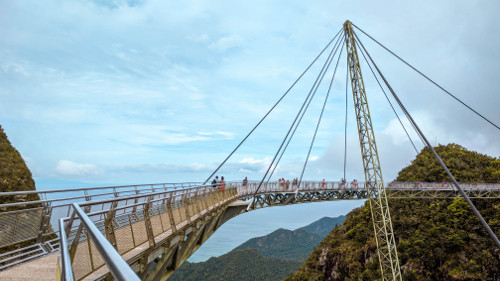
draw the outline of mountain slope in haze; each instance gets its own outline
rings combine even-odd
[[[239,250],[249,248],[257,249],[263,256],[287,259],[294,259],[305,260],[314,248],[333,228],[336,224],[342,224],[342,222],[345,218],[345,216],[341,216],[335,218],[325,217],[306,226],[292,231],[284,229],[279,229],[265,236],[253,238],[235,248],[235,250]]]
[[[342,215],[334,218],[328,217],[324,217],[306,226],[300,228],[298,229],[303,229],[311,233],[317,234],[323,237],[330,233],[333,228],[337,225],[341,225],[342,223],[346,218],[346,216]]]
[[[240,281],[251,280],[280,280],[297,270],[297,269],[307,257],[314,248],[323,238],[323,233],[328,232],[337,224],[341,224],[345,216],[335,218],[330,218],[326,217],[314,222],[307,226],[292,231],[284,229],[279,229],[265,236],[250,239],[223,256],[211,258],[205,262],[197,263],[184,263],[168,280],[236,280]],[[308,229],[317,233],[310,233],[304,229]]]
[[[299,229],[292,231],[284,229],[279,229],[266,236],[251,239],[234,249],[238,250],[250,248],[257,249],[259,253],[265,256],[286,259],[292,259],[305,260],[314,247],[324,238],[318,234],[310,233],[303,229]]]
[[[474,215],[471,209],[463,199],[390,199],[389,204],[403,280],[500,280],[500,251]],[[284,280],[373,280],[380,279],[380,271],[369,205],[367,201],[365,205],[350,212],[342,226],[334,228],[314,250],[299,270]],[[458,145],[453,144],[438,147],[444,161],[450,164],[453,174],[462,181],[480,182],[486,178],[498,183],[499,179],[491,176],[500,172],[500,166],[496,165],[499,159],[469,151]],[[422,181],[446,181],[446,176],[442,175],[440,170],[435,169],[435,160],[430,157],[428,149],[424,149],[411,164],[399,173],[397,181],[411,181],[420,180],[415,175],[423,177]],[[495,233],[500,235],[500,199],[477,199],[472,201]],[[475,178],[468,172],[477,171]]]

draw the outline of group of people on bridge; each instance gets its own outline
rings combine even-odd
[[[286,180],[283,178],[277,180],[277,186],[278,188],[287,190],[291,188],[293,190],[297,188],[299,184],[299,178],[294,178],[290,183],[290,180]],[[211,183],[212,187],[222,192],[226,187],[226,183],[223,175],[219,180],[219,176],[216,176]],[[338,185],[339,189],[351,187],[349,188],[358,188],[358,181],[354,178],[352,182],[348,183],[345,178],[341,178]],[[327,188],[327,182],[322,178],[321,184],[321,188]],[[248,179],[249,178],[245,177],[242,182],[242,186],[248,186]]]
[[[224,175],[223,177],[222,175],[220,181],[218,176],[216,176],[211,183],[211,184],[213,188],[217,188],[219,191],[223,191],[225,189],[226,185],[226,183],[224,179]]]

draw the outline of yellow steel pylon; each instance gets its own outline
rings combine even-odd
[[[350,21],[346,21],[343,25],[347,50],[347,56],[356,115],[357,124],[367,190],[369,195],[369,201],[374,229],[381,272],[383,280],[402,280],[395,241],[389,209],[380,164],[368,104],[367,98],[358,57],[352,25]]]

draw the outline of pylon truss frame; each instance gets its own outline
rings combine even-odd
[[[358,57],[354,35],[351,22],[347,20],[344,24],[344,30],[347,53],[348,64],[355,109],[356,118],[367,191],[370,195],[369,201],[376,241],[381,273],[383,280],[402,280],[390,213],[385,190],[372,123],[361,70]]]

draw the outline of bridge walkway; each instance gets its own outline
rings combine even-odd
[[[83,204],[89,215],[102,232],[106,233],[108,240],[113,241],[118,251],[136,272],[159,271],[152,265],[161,263],[165,256],[169,256],[170,260],[164,262],[171,272],[193,253],[221,224],[247,207],[255,191],[256,183],[251,183],[246,187],[230,182],[224,192],[217,191],[210,186],[158,192],[154,190],[148,193],[113,197],[109,199],[91,200]],[[319,182],[304,183],[304,188],[299,191],[274,184],[264,186],[255,197],[255,208],[279,205],[330,200],[361,199],[369,197],[363,183],[356,186],[338,183],[328,183],[324,186]],[[109,272],[93,243],[81,229],[78,237],[79,222],[75,220],[71,226],[68,236],[74,250],[73,267],[76,280],[93,280],[105,278]],[[53,253],[43,257],[0,271],[0,280],[54,280],[58,267],[57,254]],[[388,198],[441,198],[460,197],[451,187],[435,183],[398,183],[387,186]],[[465,186],[472,198],[500,198],[500,187],[496,185]],[[237,199],[247,200],[245,204],[240,204],[231,215],[227,211]],[[185,243],[193,232],[199,236],[195,242]],[[143,280],[161,280],[152,275],[143,274]],[[174,253],[180,254],[179,248],[188,248],[173,260]],[[105,232],[106,225],[110,226],[112,234]]]

